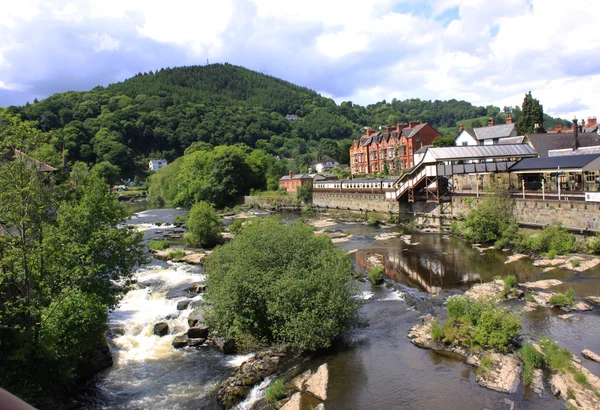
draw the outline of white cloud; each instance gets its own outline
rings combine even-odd
[[[120,40],[116,39],[112,37],[106,33],[98,34],[100,33],[93,33],[86,37],[92,44],[92,49],[97,52],[104,51],[108,51],[110,52],[119,50]]]

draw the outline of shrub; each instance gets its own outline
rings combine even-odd
[[[551,297],[548,304],[560,307],[569,307],[573,305],[574,301],[574,290],[570,287],[565,293],[561,294],[556,294]]]
[[[177,250],[175,251],[169,252],[168,256],[167,254],[167,259],[175,260],[178,259],[183,258],[185,255],[185,251],[181,250]]]
[[[586,249],[589,253],[600,253],[600,233],[595,236],[594,236],[587,238],[585,243]]]
[[[491,369],[493,365],[493,362],[489,355],[483,355],[480,361],[479,367],[477,368],[476,373],[481,374]]]
[[[187,216],[182,215],[178,215],[174,220],[174,224],[185,224],[187,220]]]
[[[544,357],[545,363],[550,370],[562,372],[563,373],[571,368],[572,354],[567,349],[561,348],[554,341],[547,337],[540,338],[540,344]]]
[[[526,293],[525,298],[526,301],[535,303],[536,301],[534,297],[530,294],[527,294]]]
[[[567,254],[575,249],[575,238],[573,234],[568,233],[566,229],[561,224],[549,226],[529,236],[527,246],[532,249],[539,252],[549,252],[553,251],[559,255]]]
[[[519,350],[519,356],[523,363],[523,380],[525,385],[531,386],[532,384],[533,371],[542,367],[543,363],[543,356],[531,343],[526,343]]]
[[[468,347],[480,347],[503,351],[509,350],[512,338],[518,335],[521,328],[519,316],[508,309],[497,306],[493,300],[475,300],[462,296],[455,296],[448,299],[447,306],[449,318],[442,327],[444,334],[444,342],[456,345],[462,345]]]
[[[444,334],[443,330],[439,324],[438,320],[434,320],[431,325],[430,329],[432,338],[436,340],[442,340],[444,336]]]
[[[553,260],[556,257],[557,253],[553,248],[552,250],[551,250],[547,253],[547,257],[549,260]]]
[[[243,219],[234,219],[234,220],[229,227],[229,231],[235,234],[237,234],[242,230],[244,221]]]
[[[361,301],[354,296],[358,293],[358,285],[354,279],[352,262],[344,252],[336,248],[326,235],[314,235],[312,227],[299,223],[283,223],[275,218],[250,221],[240,233],[228,243],[215,249],[205,261],[205,268],[208,275],[206,299],[210,308],[206,313],[207,323],[222,336],[233,337],[248,335],[265,344],[288,343],[297,348],[311,350],[329,347],[334,339],[360,322],[360,311]]]
[[[149,249],[153,251],[158,251],[163,250],[169,247],[169,241],[167,240],[152,240],[149,245]]]
[[[279,379],[271,383],[268,388],[266,392],[266,400],[270,403],[274,403],[280,400],[285,396],[285,392],[283,380]]]
[[[500,239],[504,231],[508,230],[514,223],[514,219],[512,215],[513,203],[508,192],[499,191],[494,195],[483,199],[476,208],[472,209],[468,214],[464,222],[460,223],[454,227],[454,232],[459,234],[467,239],[478,242],[494,242]]]
[[[384,277],[384,270],[383,266],[379,265],[377,265],[372,267],[369,271],[369,277],[372,283],[376,285],[383,283]]]
[[[221,219],[216,213],[213,207],[205,201],[201,201],[192,207],[186,225],[189,231],[185,238],[187,243],[192,246],[212,247],[217,244],[220,238],[220,233],[223,228],[223,224]]]
[[[573,259],[571,262],[573,267],[576,268],[580,266],[580,260],[576,259]]]
[[[310,203],[312,200],[313,193],[312,192],[312,188],[306,185],[301,185],[301,186],[297,188],[296,195],[297,198],[304,203]]]
[[[374,216],[370,216],[367,222],[370,226],[378,226],[382,223],[381,222],[377,217]]]
[[[504,286],[505,284],[504,291],[505,296],[507,296],[512,290],[517,288],[518,286],[518,282],[516,276],[512,275],[503,276]]]

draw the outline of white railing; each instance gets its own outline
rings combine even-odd
[[[408,189],[413,187],[417,184],[425,177],[427,173],[427,167],[422,167],[420,171],[415,175],[409,178],[405,181],[401,183],[396,193],[396,198],[398,198]]]

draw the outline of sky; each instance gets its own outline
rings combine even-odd
[[[227,62],[271,75],[315,90],[337,102],[348,101],[364,105],[384,100],[415,98],[436,100],[459,99],[478,105],[514,106],[522,103],[524,94],[529,91],[543,104],[546,113],[569,119],[600,115],[600,1],[594,0],[412,0],[212,0],[17,0],[0,0],[0,106],[19,105],[60,92],[89,89],[121,81],[141,72],[176,66]]]

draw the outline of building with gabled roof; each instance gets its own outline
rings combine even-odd
[[[460,123],[459,132],[455,139],[456,146],[489,145],[494,145],[501,144],[504,139],[517,137],[516,123],[513,123],[512,114],[507,114],[506,124],[495,125],[494,119],[490,118],[486,127],[466,128]]]

